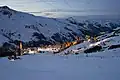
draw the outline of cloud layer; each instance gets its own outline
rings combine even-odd
[[[54,15],[68,15],[66,14],[75,15],[88,15],[92,14],[90,15],[103,14],[120,14],[120,4],[119,6],[120,0],[0,0],[0,6],[6,5],[14,9],[21,11],[33,13],[39,15],[45,14],[49,15],[53,14],[52,15],[56,14]]]

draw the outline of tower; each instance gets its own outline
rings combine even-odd
[[[18,56],[24,55],[22,53],[22,47],[23,49],[22,44],[22,43],[23,42],[19,41],[18,53]]]

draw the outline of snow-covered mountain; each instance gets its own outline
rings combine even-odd
[[[0,6],[0,43],[2,43],[10,41],[20,40],[24,42],[32,41],[37,42],[40,44],[49,44],[58,43],[56,42],[62,43],[68,41],[72,41],[76,39],[76,37],[79,37],[84,39],[86,35],[94,36],[102,34],[100,33],[102,32],[107,33],[112,31],[114,29],[118,27],[120,27],[120,23],[118,20],[117,22],[107,21],[101,23],[101,22],[92,21],[86,20],[81,22],[77,20],[76,19],[71,17],[66,19],[48,18],[47,17],[35,16],[31,14],[26,13],[13,10],[6,6],[2,6],[1,8]]]

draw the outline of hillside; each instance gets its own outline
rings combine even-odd
[[[94,43],[91,39],[90,41],[88,40],[89,41],[84,41],[84,42],[73,46],[59,53],[61,54],[59,55],[63,54],[61,55],[65,54],[69,55],[67,54],[87,54],[88,55],[90,53],[103,52],[118,48],[120,48],[120,28],[116,28],[115,30],[114,28],[114,31],[108,34],[105,34],[97,37],[97,41],[94,41]]]
[[[86,34],[87,35],[94,36],[101,35],[102,32],[107,33],[111,32],[114,29],[118,27],[120,27],[120,23],[118,19],[114,22],[110,21],[107,21],[107,20],[102,23],[100,22],[86,20],[81,22],[72,17],[65,19],[50,18],[39,16],[34,16],[34,15],[22,12],[13,10],[6,6],[2,6],[1,8],[0,6],[0,39],[1,37],[0,43],[2,44],[5,42],[13,42],[17,40],[19,40],[23,42],[31,42],[32,45],[40,46],[40,44],[46,44],[44,45],[60,43],[69,42],[76,40],[76,37],[81,37],[79,38],[85,39]]]

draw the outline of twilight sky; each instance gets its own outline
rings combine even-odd
[[[27,12],[37,15],[49,16],[53,17],[57,17],[72,16],[90,15],[119,15],[120,13],[120,0],[0,0],[0,6],[5,6],[3,5],[9,6],[9,7],[14,9],[17,10],[25,12]]]

